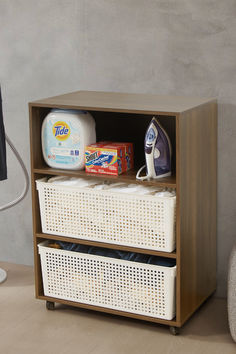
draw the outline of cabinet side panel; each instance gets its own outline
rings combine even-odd
[[[178,118],[178,133],[177,131],[178,144],[177,187],[179,199],[179,209],[177,225],[180,239],[179,248],[177,251],[179,270],[179,290],[180,320],[183,324],[187,319],[204,301],[209,296],[213,293],[216,287],[216,197],[217,181],[216,177],[217,171],[217,106],[215,101],[181,114]]]
[[[41,164],[41,148],[40,131],[41,131],[40,127],[39,110],[36,108],[29,106],[29,126],[30,130],[31,164],[31,182],[32,204],[33,230],[34,238],[34,261],[35,283],[35,291],[36,297],[43,292],[42,278],[41,273],[40,262],[37,248],[36,233],[41,231],[41,226],[39,205],[38,194],[36,189],[35,180],[43,176],[40,175],[35,175],[33,171],[35,164],[36,166],[39,160]]]

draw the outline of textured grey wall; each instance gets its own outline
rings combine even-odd
[[[236,166],[235,162],[236,148],[236,69],[236,0],[230,0],[111,0],[53,0],[49,1],[15,0],[0,0],[0,79],[2,86],[6,129],[29,167],[28,101],[81,89],[168,94],[208,96],[217,96],[219,100],[218,187],[218,295],[226,295],[227,264],[229,253],[236,238],[236,205],[234,189],[236,178]],[[0,260],[29,264],[33,263],[32,252],[32,240],[30,195],[22,204],[0,215]],[[1,203],[13,198],[21,188],[23,181],[20,170],[9,152],[9,180],[0,184]]]

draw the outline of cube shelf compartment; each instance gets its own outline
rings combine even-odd
[[[110,190],[95,190],[91,188],[82,188],[57,185],[47,182],[47,179],[44,178],[36,181],[39,197],[42,231],[45,233],[101,242],[108,242],[119,245],[124,245],[168,252],[173,252],[175,249],[175,221],[176,197],[155,197],[151,195],[145,195],[125,194],[115,193]]]
[[[174,327],[181,327],[186,321],[215,290],[216,286],[216,196],[217,134],[217,103],[215,99],[191,97],[165,96],[138,94],[78,91],[29,103],[31,147],[32,197],[35,267],[36,298],[51,302],[56,302],[139,319],[168,325]],[[135,170],[129,172],[116,177],[110,176],[97,175],[98,178],[125,182],[176,188],[176,250],[170,253],[151,249],[140,248],[135,245],[114,244],[107,242],[100,242],[89,239],[77,239],[66,235],[60,236],[43,232],[40,216],[39,201],[35,181],[41,178],[58,175],[71,176],[91,176],[82,171],[73,171],[48,168],[43,159],[41,147],[41,128],[43,120],[51,108],[77,109],[88,110],[94,117],[96,124],[97,140],[130,141],[134,143],[135,159]],[[128,312],[96,304],[80,302],[49,296],[44,293],[43,282],[38,245],[45,240],[57,240],[115,249],[125,250],[176,259],[176,280],[175,289],[176,297],[175,301],[176,315],[174,319],[170,320],[146,314]],[[137,181],[135,177],[137,169],[144,164],[144,138],[147,127],[154,114],[157,116],[170,138],[173,150],[172,165],[172,176],[157,180],[143,181]]]
[[[38,245],[42,268],[43,281],[44,291],[45,295],[71,301],[81,302],[98,306],[102,306],[113,309],[145,315],[152,317],[172,320],[175,314],[175,288],[176,266],[168,267],[141,263],[107,257],[81,253],[47,247],[47,241]]]

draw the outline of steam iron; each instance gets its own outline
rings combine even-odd
[[[140,176],[141,171],[145,168],[145,165],[141,167],[137,173],[136,178],[140,180],[144,180],[153,178],[156,179],[172,175],[171,174],[171,156],[172,152],[170,140],[166,132],[154,116],[147,130],[145,138],[144,145],[146,164],[147,176]]]

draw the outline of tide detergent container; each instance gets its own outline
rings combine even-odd
[[[56,168],[76,170],[83,170],[85,165],[84,158],[85,146],[96,142],[96,138],[95,121],[89,112],[85,111],[74,110],[52,109],[43,121],[41,135],[43,156],[46,163],[51,167]]]

